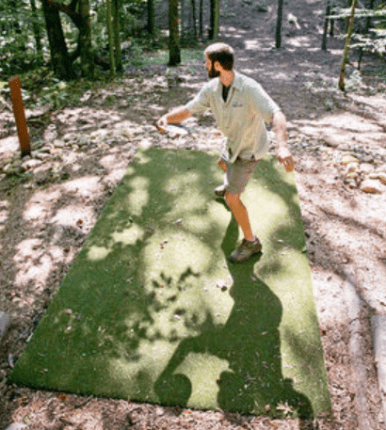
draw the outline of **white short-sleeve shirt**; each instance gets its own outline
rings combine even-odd
[[[261,85],[254,80],[235,71],[234,78],[225,103],[222,96],[222,85],[219,78],[215,78],[206,83],[197,96],[184,107],[193,113],[203,113],[209,108],[212,112],[219,128],[227,138],[227,151],[230,162],[234,162],[238,156],[243,159],[259,159],[269,150],[269,143],[265,123],[270,124],[275,113],[281,110],[278,106],[264,90]]]

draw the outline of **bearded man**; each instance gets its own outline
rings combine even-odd
[[[258,238],[252,231],[247,209],[240,198],[259,161],[268,151],[270,142],[267,133],[266,124],[272,124],[275,135],[276,145],[276,153],[278,161],[283,164],[287,172],[291,172],[294,168],[294,161],[287,144],[286,118],[279,107],[256,81],[234,70],[234,51],[230,46],[224,43],[213,43],[205,49],[205,65],[210,79],[192,101],[183,106],[179,107],[164,115],[157,121],[156,126],[162,131],[167,124],[180,123],[194,114],[201,114],[210,108],[219,127],[227,138],[226,143],[218,162],[219,167],[224,171],[224,184],[215,189],[215,194],[224,198],[244,236],[241,243],[228,259],[234,262],[241,262],[247,260],[253,255],[261,252],[262,246]]]

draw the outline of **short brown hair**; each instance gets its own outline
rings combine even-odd
[[[224,43],[215,43],[210,45],[205,49],[204,53],[208,56],[213,65],[215,61],[218,61],[222,67],[226,70],[232,70],[234,65],[234,52],[233,48],[228,45]]]

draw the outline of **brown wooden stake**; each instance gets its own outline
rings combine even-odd
[[[30,143],[25,114],[21,91],[20,77],[16,76],[9,79],[10,92],[13,105],[13,109],[15,118],[21,151],[21,156],[30,155],[31,151]]]

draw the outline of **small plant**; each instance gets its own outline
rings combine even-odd
[[[361,86],[362,82],[362,77],[359,70],[354,70],[350,75],[346,82],[346,90],[350,92],[354,92],[359,90]]]

